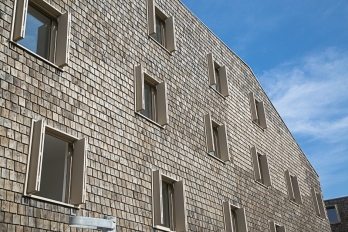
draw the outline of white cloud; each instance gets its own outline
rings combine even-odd
[[[307,135],[317,139],[324,139],[334,141],[347,140],[348,130],[348,53],[340,52],[332,48],[321,53],[309,56],[302,59],[298,62],[290,62],[279,66],[262,74],[259,79],[264,85],[267,92],[276,108],[293,133]]]

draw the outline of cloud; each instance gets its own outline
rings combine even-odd
[[[275,107],[302,148],[315,169],[319,175],[324,195],[326,199],[348,195],[348,80],[348,52],[339,50],[334,48],[329,48],[322,52],[307,56],[296,61],[289,61],[262,73],[259,78]]]
[[[264,85],[267,92],[276,108],[292,132],[298,134],[310,136],[316,139],[323,139],[333,141],[347,140],[348,130],[348,52],[340,52],[333,48],[330,48],[319,54],[315,54],[298,60],[300,61],[284,63],[273,69],[265,72],[259,78]]]

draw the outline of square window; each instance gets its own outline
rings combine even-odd
[[[187,231],[186,210],[185,193],[183,181],[178,181],[166,176],[161,174],[162,173],[158,170],[153,172],[152,191],[153,207],[153,219],[154,227],[160,230],[169,231]]]
[[[267,186],[271,186],[271,180],[270,175],[268,162],[267,157],[266,155],[261,155],[257,150],[255,146],[254,145],[251,149],[251,153],[252,157],[254,172],[256,181],[257,181]]]
[[[267,127],[266,117],[265,113],[264,102],[260,101],[259,101],[254,97],[254,93],[250,92],[252,93],[249,93],[249,101],[251,109],[252,121],[253,121],[258,124],[258,125],[264,129],[268,128]]]
[[[232,205],[227,201],[223,203],[223,207],[225,224],[225,231],[228,232],[241,232],[248,231],[247,227],[246,216],[244,208],[240,208]]]
[[[165,15],[162,11],[155,6],[154,1],[155,0],[148,0],[148,5],[147,3],[148,11],[148,32],[151,37],[155,39],[155,40],[169,51],[172,52],[176,50],[176,46],[175,29],[174,17],[172,16],[169,17]]]
[[[46,2],[37,0],[24,0],[22,1],[17,1],[12,38],[13,41],[41,57],[61,67],[68,65],[69,57],[69,51],[70,19],[70,12],[62,13]]]
[[[287,169],[285,172],[286,181],[289,195],[290,200],[299,204],[302,204],[302,200],[299,185],[298,180],[296,176],[292,175],[290,175],[290,173]]]
[[[326,206],[326,209],[330,223],[330,224],[339,223],[340,221],[339,215],[338,212],[336,205],[332,205],[334,206]]]
[[[36,196],[42,198],[73,205],[83,204],[85,200],[85,174],[87,153],[86,150],[87,143],[86,139],[78,139],[63,132],[57,130],[46,125],[42,119],[38,121],[33,121],[31,133],[31,141],[27,175],[26,194],[34,197]]]
[[[227,69],[225,66],[221,66],[215,61],[214,60],[213,55],[214,54],[210,53],[207,55],[208,67],[209,81],[209,85],[215,90],[225,97],[229,96],[228,86]]]
[[[204,117],[205,126],[206,138],[207,148],[207,152],[211,155],[216,157],[224,161],[228,161],[229,159],[228,145],[227,134],[226,125],[224,124],[221,125],[212,120],[210,114],[206,114]]]
[[[149,75],[145,73],[141,65],[135,67],[135,100],[136,98],[135,107],[135,111],[144,116],[152,121],[157,123],[163,126],[168,124],[167,103],[167,89],[165,81],[160,83]]]

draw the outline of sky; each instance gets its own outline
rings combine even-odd
[[[348,0],[280,0],[180,0],[232,50],[250,66],[277,110],[319,176],[324,197],[326,199],[348,196]]]

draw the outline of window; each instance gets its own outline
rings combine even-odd
[[[270,226],[270,232],[286,232],[285,227],[283,226],[281,226],[272,221],[271,220],[269,224]]]
[[[155,6],[154,1],[155,0],[148,0],[148,5],[147,3],[148,11],[148,34],[169,51],[172,52],[176,50],[176,46],[175,29],[174,17],[172,16],[168,17],[160,10]]]
[[[323,218],[326,218],[324,207],[324,205],[321,194],[322,193],[318,192],[312,187],[311,191],[312,195],[312,199],[316,215],[317,215]]]
[[[30,150],[27,172],[27,182],[25,194],[34,197],[49,199],[58,202],[74,205],[84,204],[85,199],[85,174],[87,154],[86,150],[87,144],[87,139],[78,139],[63,132],[57,130],[51,127],[47,126],[43,120],[40,120],[32,122]]]
[[[153,223],[155,228],[168,231],[187,231],[186,210],[185,193],[185,189],[183,181],[177,181],[171,178],[161,174],[162,173],[158,170],[153,172],[152,192],[153,210]]]
[[[255,146],[251,147],[251,152],[253,164],[254,172],[256,181],[257,181],[267,186],[271,186],[271,181],[268,163],[266,155],[262,155],[259,153],[258,152]]]
[[[69,59],[69,54],[70,16],[69,12],[63,13],[60,12],[48,3],[41,0],[17,0],[12,37],[12,40],[23,47],[35,53],[41,57],[61,67],[68,65]]]
[[[290,175],[289,171],[287,170],[286,169],[285,174],[288,191],[289,196],[290,200],[295,202],[299,204],[302,204],[301,193],[300,195],[300,190],[297,177],[293,175]]]
[[[228,87],[227,68],[224,66],[219,66],[214,60],[213,55],[214,54],[210,53],[207,55],[208,67],[209,81],[209,85],[214,89],[220,93],[225,97],[229,96]]]
[[[160,83],[144,72],[144,71],[141,65],[135,67],[135,90],[136,98],[135,96],[136,101],[135,106],[137,112],[149,119],[163,126],[168,124],[167,105],[167,93],[166,95],[167,90],[165,81]]]
[[[250,92],[252,93],[249,93],[249,99],[251,110],[252,120],[264,129],[268,128],[267,127],[265,111],[264,107],[264,103],[261,101],[256,100],[254,96],[254,93]]]
[[[333,206],[326,206],[326,209],[330,223],[331,224],[338,223],[340,222],[340,218],[338,213],[337,206],[335,205],[331,205]]]
[[[225,123],[221,125],[212,120],[210,114],[206,114],[204,117],[205,125],[206,140],[207,146],[207,151],[209,154],[214,156],[224,161],[229,161],[228,143],[227,138],[227,131]]]
[[[225,223],[225,231],[228,232],[246,232],[248,231],[247,227],[245,211],[244,208],[241,208],[231,205],[229,201],[227,201],[223,203],[223,207]]]

